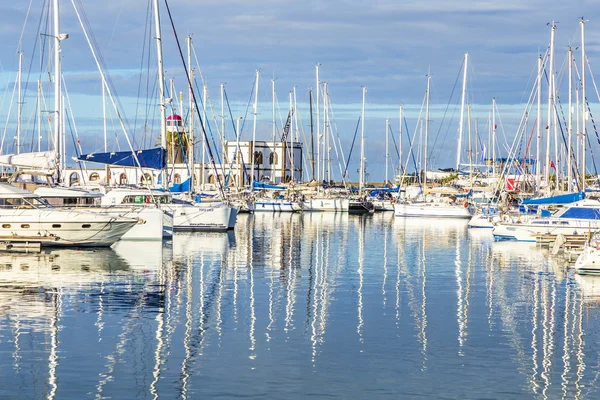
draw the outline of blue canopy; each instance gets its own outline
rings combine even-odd
[[[585,192],[577,192],[556,196],[546,197],[542,198],[524,199],[521,204],[526,205],[536,205],[559,204],[565,204],[570,203],[581,200],[585,198]]]
[[[166,166],[166,151],[161,147],[156,148],[143,150],[132,151],[128,151],[101,153],[96,153],[84,154],[76,158],[80,161],[85,161],[112,165],[132,167],[137,167],[138,165],[135,159],[134,154],[136,155],[140,165],[139,166],[143,168],[162,169]]]
[[[191,190],[191,180],[189,177],[188,179],[181,183],[176,183],[169,187],[169,191],[175,193],[183,193],[190,192]]]
[[[255,181],[253,181],[252,184],[252,188],[255,189],[267,189],[280,190],[284,190],[287,189],[283,186],[272,185]]]

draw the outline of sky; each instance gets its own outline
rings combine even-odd
[[[592,69],[600,63],[600,21],[593,18],[600,13],[600,2],[579,0],[565,2],[553,0],[407,1],[376,0],[366,1],[265,0],[252,2],[233,0],[168,0],[169,6],[182,47],[187,35],[192,35],[195,53],[216,115],[220,115],[219,85],[224,82],[234,118],[246,116],[242,138],[251,139],[252,111],[246,111],[252,90],[256,70],[260,70],[257,138],[271,138],[271,79],[275,79],[279,130],[287,114],[288,94],[295,86],[302,128],[309,133],[308,88],[315,88],[315,65],[319,62],[321,81],[327,81],[336,128],[345,151],[348,155],[360,113],[362,85],[367,88],[365,115],[366,156],[371,179],[382,180],[385,149],[385,122],[388,118],[397,138],[399,104],[405,107],[409,132],[414,131],[423,100],[428,74],[432,75],[430,137],[438,137],[432,159],[436,167],[449,167],[455,163],[462,63],[465,52],[469,53],[467,102],[471,104],[479,128],[484,131],[492,99],[496,99],[503,134],[510,143],[522,115],[536,74],[537,55],[546,51],[550,37],[549,21],[556,20],[556,63],[562,92],[566,86],[563,76],[567,46],[580,47],[580,18],[586,18],[586,50]],[[74,0],[78,6],[82,6],[119,99],[120,111],[126,118],[130,133],[141,146],[153,142],[157,134],[156,63],[153,23],[148,17],[149,0]],[[22,120],[28,143],[32,144],[36,81],[41,75],[49,103],[52,99],[46,69],[40,69],[39,53],[44,36],[37,36],[44,0],[0,2],[0,87],[4,89],[0,106],[0,116],[3,125],[4,149],[11,148],[16,125],[16,99],[11,99],[18,63],[17,49],[24,51],[24,74],[29,77]],[[97,69],[70,0],[61,0],[61,30],[71,36],[62,43],[63,72],[80,141],[86,152],[97,151],[103,146],[101,86]],[[185,80],[164,0],[160,0],[166,79],[174,78],[176,91],[185,91]],[[126,146],[113,117],[109,124],[109,148]],[[350,171],[358,164],[358,151],[353,152]],[[150,127],[143,129],[143,120],[150,120]],[[407,137],[402,148],[408,153]],[[587,95],[594,104],[598,98]],[[232,134],[230,120],[227,135]],[[574,54],[579,62],[579,49]]]

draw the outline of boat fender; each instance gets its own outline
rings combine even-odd
[[[149,196],[145,196],[145,203],[151,203],[151,197]]]
[[[469,204],[467,200],[466,199],[463,203],[463,206],[466,208],[468,208]]]

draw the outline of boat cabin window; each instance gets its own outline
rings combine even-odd
[[[126,204],[140,204],[149,203],[164,204],[169,203],[169,195],[156,195],[152,196],[148,195],[126,195],[121,203]]]
[[[35,198],[0,198],[0,208],[42,208],[50,206],[45,200],[39,198]]]

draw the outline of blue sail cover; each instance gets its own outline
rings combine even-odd
[[[521,204],[526,205],[536,205],[559,204],[565,204],[570,203],[581,200],[585,198],[585,192],[577,192],[563,195],[555,196],[540,198],[528,199],[524,199]]]
[[[77,160],[113,165],[131,167],[139,167],[131,151],[122,151],[120,152],[96,153],[84,154],[78,157]],[[134,151],[139,161],[140,167],[154,169],[163,169],[166,164],[166,151],[161,147],[150,149]]]
[[[184,182],[180,183],[175,183],[171,186],[169,187],[169,191],[173,193],[186,193],[191,191],[191,178],[187,178]]]
[[[267,189],[280,190],[284,190],[287,189],[283,186],[272,185],[259,182],[255,181],[253,181],[252,184],[252,188],[255,189]]]

